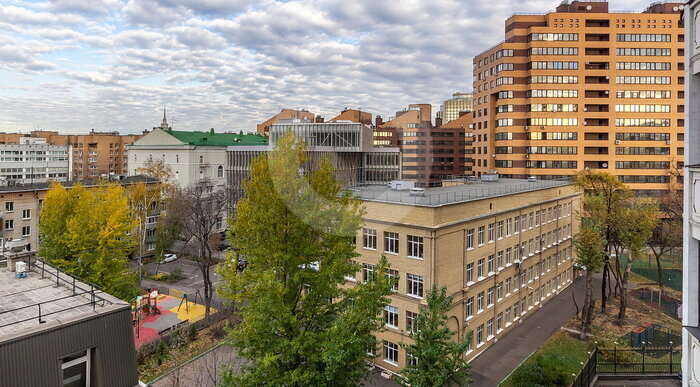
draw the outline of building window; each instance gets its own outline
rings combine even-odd
[[[363,228],[363,247],[367,249],[369,249],[376,250],[377,238],[375,229],[371,229]]]
[[[423,277],[418,275],[411,274],[407,274],[407,294],[418,297],[423,297]]]
[[[423,258],[423,237],[407,235],[408,245],[408,257],[417,258]]]
[[[398,271],[393,269],[387,269],[385,275],[391,282],[392,280],[392,290],[394,291],[398,291],[398,280],[399,278]]]
[[[29,226],[23,226],[22,229],[22,236],[28,236],[30,235],[31,227]]]
[[[492,254],[488,256],[487,265],[487,270],[489,274],[495,272],[494,267],[494,255]]]
[[[91,386],[90,369],[90,351],[89,349],[61,359],[62,386],[81,387],[87,387]]]
[[[384,360],[389,363],[394,365],[398,365],[398,357],[399,349],[397,344],[384,340],[383,344],[384,350]]]
[[[506,295],[511,293],[511,279],[510,277],[505,280],[505,289]]]
[[[407,365],[414,366],[416,366],[418,363],[418,358],[414,356],[409,353],[406,353],[406,361]]]
[[[503,268],[503,251],[501,250],[502,251],[498,251],[497,256],[497,267],[499,268]]]
[[[496,327],[497,331],[499,331],[503,329],[503,312],[501,312],[497,314],[496,323]]]
[[[483,310],[484,308],[484,292],[482,291],[477,294],[476,302],[477,312],[479,312]]]
[[[468,263],[466,267],[466,276],[467,282],[473,282],[473,276],[474,264],[472,263]]]
[[[479,246],[484,244],[484,240],[485,228],[484,226],[480,226],[478,229],[478,233],[477,242]]]
[[[146,224],[153,224],[157,223],[158,219],[158,216],[148,216],[146,220]]]
[[[14,202],[7,202],[5,203],[6,211],[11,212],[14,210]]]
[[[200,154],[199,159],[200,164],[203,163],[204,163],[204,158],[202,154],[201,156]]]
[[[385,325],[394,328],[398,328],[398,324],[399,314],[398,308],[390,305],[387,305],[384,310],[384,319]]]
[[[469,229],[467,232],[467,240],[466,245],[467,249],[471,249],[474,248],[474,229]]]
[[[484,334],[484,324],[482,324],[478,326],[476,332],[476,337],[477,345],[483,344],[484,340],[483,332]]]
[[[480,277],[484,277],[484,269],[485,259],[483,258],[481,259],[479,259],[477,265],[477,277],[482,278]]]
[[[488,226],[488,239],[489,243],[493,242],[495,241],[494,224],[495,223],[490,223]]]
[[[413,332],[416,328],[416,324],[418,315],[419,314],[414,312],[408,311],[406,311],[406,330],[409,332]]]
[[[150,242],[146,244],[147,251],[154,251],[156,247],[156,244],[154,242]]]
[[[13,230],[14,228],[14,221],[12,220],[5,220],[4,225],[4,229],[7,230]]]
[[[30,219],[31,217],[31,210],[29,209],[25,209],[22,211],[22,215],[23,219]]]
[[[384,252],[388,253],[397,254],[399,253],[399,237],[398,233],[392,232],[384,232]]]
[[[224,171],[223,166],[219,165],[217,169],[217,177],[219,178],[223,178],[224,176]]]
[[[374,265],[363,263],[363,269],[362,267],[363,277],[363,282],[366,283],[370,282],[374,280],[374,275],[376,266]]]
[[[474,306],[474,297],[471,297],[467,299],[466,304],[466,312],[467,318],[470,317],[472,317],[474,312],[473,308]]]

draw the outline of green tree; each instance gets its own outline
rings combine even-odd
[[[76,183],[69,191],[56,182],[47,194],[39,221],[39,229],[43,239],[38,254],[61,269],[99,286],[106,292],[126,300],[132,299],[137,293],[135,277],[129,270],[127,258],[134,248],[134,239],[130,234],[137,225],[130,213],[128,196],[120,185],[106,184],[88,188]]]
[[[589,221],[582,226],[574,242],[577,255],[577,265],[586,271],[586,288],[583,309],[581,315],[581,328],[580,339],[585,339],[592,323],[594,308],[595,304],[593,298],[593,273],[599,272],[604,265],[605,251],[605,241],[602,236],[599,229],[596,225]]]
[[[414,340],[414,344],[403,344],[408,354],[413,360],[400,372],[403,377],[402,383],[407,386],[427,387],[432,386],[442,386],[449,382],[459,385],[467,385],[471,382],[470,365],[464,358],[464,354],[470,345],[472,332],[468,333],[466,339],[453,340],[458,332],[451,331],[447,325],[447,313],[452,305],[452,298],[446,295],[446,287],[437,288],[434,284],[426,296],[427,306],[421,306],[416,322],[415,329],[410,332],[410,337]]]
[[[233,347],[248,361],[240,373],[228,372],[224,374],[224,385],[347,386],[357,385],[366,371],[368,350],[377,346],[372,333],[383,328],[380,313],[386,304],[393,284],[386,275],[387,261],[383,257],[370,282],[346,287],[346,276],[353,276],[361,268],[350,260],[356,256],[354,238],[360,226],[363,213],[360,201],[341,189],[341,185],[333,176],[333,168],[328,160],[323,160],[315,171],[305,170],[307,155],[305,145],[288,134],[279,140],[275,150],[259,157],[252,163],[250,179],[244,183],[245,197],[238,202],[237,217],[233,220],[230,232],[232,243],[238,254],[250,263],[240,274],[231,252],[217,270],[221,279],[219,294],[241,306],[242,323],[229,333]]]
[[[621,252],[617,229],[619,225],[620,215],[634,193],[614,176],[608,173],[590,170],[581,170],[575,175],[574,184],[584,193],[582,222],[591,219],[599,225],[602,236],[606,243],[605,248],[606,255],[603,270],[601,298],[601,312],[605,312],[608,298],[610,294],[610,278],[611,270],[610,259],[613,254],[617,257]]]
[[[147,232],[150,227],[147,221],[148,218],[157,214],[160,208],[161,202],[161,192],[160,183],[154,184],[148,184],[141,181],[125,189],[129,199],[129,205],[131,214],[136,222],[136,226],[134,232],[136,242],[138,247],[135,252],[138,260],[138,281],[140,286],[142,274],[142,259],[144,255]]]

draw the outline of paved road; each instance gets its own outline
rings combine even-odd
[[[574,293],[579,307],[582,307],[585,291],[585,277],[580,277],[572,284],[523,321],[514,329],[509,332],[497,342],[492,345],[483,353],[471,362],[474,381],[473,386],[495,386],[504,379],[543,342],[575,315],[575,307],[573,303],[571,294]],[[596,293],[596,298],[599,297],[600,283],[600,278],[594,278],[594,289]]]

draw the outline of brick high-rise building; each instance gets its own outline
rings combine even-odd
[[[258,133],[267,136],[269,133],[270,125],[280,122],[299,120],[299,122],[315,122],[316,116],[311,112],[307,110],[303,109],[299,110],[289,109],[282,109],[279,113],[273,116],[264,122],[260,124],[258,124],[256,129]]]
[[[584,168],[608,171],[632,188],[647,194],[655,194],[668,188],[670,170],[683,160],[684,88],[684,32],[678,3],[654,3],[641,13],[610,13],[607,2],[595,1],[561,2],[555,12],[511,16],[505,23],[505,40],[474,57],[474,81],[475,171],[478,175],[497,168],[503,176],[552,178],[571,175]]]

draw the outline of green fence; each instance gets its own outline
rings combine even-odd
[[[649,279],[654,282],[658,282],[659,277],[655,259],[638,259],[633,261],[632,272],[636,273]],[[662,283],[666,286],[679,291],[682,291],[682,270],[678,269],[664,268],[662,271]],[[621,266],[626,263],[626,256],[621,254],[620,259]]]

